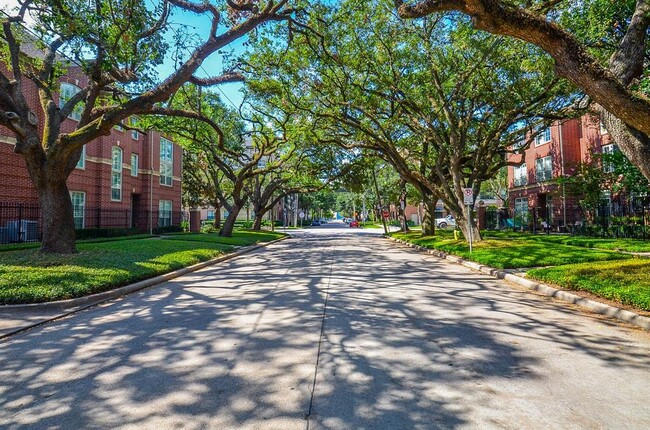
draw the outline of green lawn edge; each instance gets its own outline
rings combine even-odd
[[[235,246],[247,246],[262,242],[268,242],[285,237],[282,233],[262,232],[234,232],[233,238],[222,238],[217,235],[185,236],[140,239],[115,240],[107,242],[82,243],[78,244],[78,253],[70,255],[48,255],[40,254],[37,249],[16,250],[0,253],[0,304],[16,304],[39,303],[76,298],[109,290],[173,271],[221,256],[233,251]]]
[[[583,246],[560,243],[521,236],[509,241],[502,237],[497,239],[488,239],[476,244],[473,253],[469,254],[469,245],[463,241],[456,240],[447,232],[439,233],[435,236],[422,237],[419,233],[404,233],[399,232],[388,235],[430,249],[434,249],[458,256],[464,259],[499,269],[527,269],[526,276],[531,279],[553,284],[563,289],[587,292],[644,311],[650,310],[650,259],[637,257],[605,248],[620,245],[620,240],[614,242],[604,238],[602,243],[593,243],[599,239],[589,239],[585,242],[574,242],[589,244]]]

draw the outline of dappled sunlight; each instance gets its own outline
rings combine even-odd
[[[551,428],[570,418],[567,403],[582,411],[576,419],[600,421],[604,415],[625,422],[631,418],[601,405],[635,393],[630,402],[641,404],[648,393],[648,334],[627,330],[599,317],[585,316],[570,308],[505,286],[501,282],[407,248],[394,252],[394,244],[364,230],[325,230],[319,233],[295,232],[296,238],[278,243],[250,255],[222,263],[10,338],[0,349],[0,426],[103,428],[230,428],[304,429],[309,411],[309,429],[415,428],[506,427],[515,424],[530,428]],[[629,378],[623,388],[616,381],[621,372],[645,377]],[[575,373],[583,385],[572,385],[566,373]],[[601,400],[588,404],[597,384]],[[539,404],[540,391],[554,391]],[[320,341],[320,362],[315,368]],[[573,396],[584,397],[577,405]],[[570,357],[568,367],[562,356]]]

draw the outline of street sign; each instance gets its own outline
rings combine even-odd
[[[300,212],[299,215],[299,216],[302,220],[305,216],[305,213],[304,212]]]
[[[383,216],[384,218],[388,218],[390,214],[389,213],[388,211],[383,211]]]
[[[473,189],[471,188],[465,188],[463,189],[464,199],[464,204],[467,205],[472,205],[473,203]]]

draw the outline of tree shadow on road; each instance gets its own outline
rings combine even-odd
[[[647,353],[621,332],[586,337],[580,327],[594,322],[592,318],[577,318],[576,312],[510,289],[495,289],[488,278],[468,272],[461,276],[433,259],[425,266],[416,264],[409,253],[388,254],[385,242],[366,236],[342,236],[334,234],[278,243],[247,257],[235,259],[11,338],[0,347],[0,427],[63,428],[304,428],[308,423],[315,428],[453,428],[475,424],[476,410],[504,409],[493,400],[506,383],[539,379],[539,359],[526,348],[530,342],[558,342],[567,350],[587,354],[607,366],[632,369],[648,368]],[[316,389],[311,399],[322,321],[324,325]],[[503,425],[497,416],[484,414],[490,425]]]

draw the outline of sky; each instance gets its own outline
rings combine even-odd
[[[210,23],[209,19],[187,12],[181,13],[177,12],[172,15],[171,20],[174,24],[171,28],[179,28],[182,26],[191,26],[192,31],[203,37],[199,40],[205,40],[210,28]],[[211,88],[222,97],[223,102],[233,108],[239,108],[242,102],[242,94],[240,91],[243,87],[243,83],[230,83]],[[215,53],[205,60],[202,67],[197,73],[198,76],[203,77],[218,75],[223,71],[223,57],[219,53]],[[242,54],[245,50],[244,44],[245,37],[236,41],[223,49],[224,53],[229,53],[235,56]],[[174,65],[172,59],[167,57],[165,61],[158,69],[159,77],[163,79],[173,71]],[[0,0],[0,9],[9,11],[18,5],[18,0]],[[145,0],[151,5],[155,4],[154,0]],[[171,43],[172,37],[170,32],[169,40]],[[223,31],[224,27],[219,30]]]

